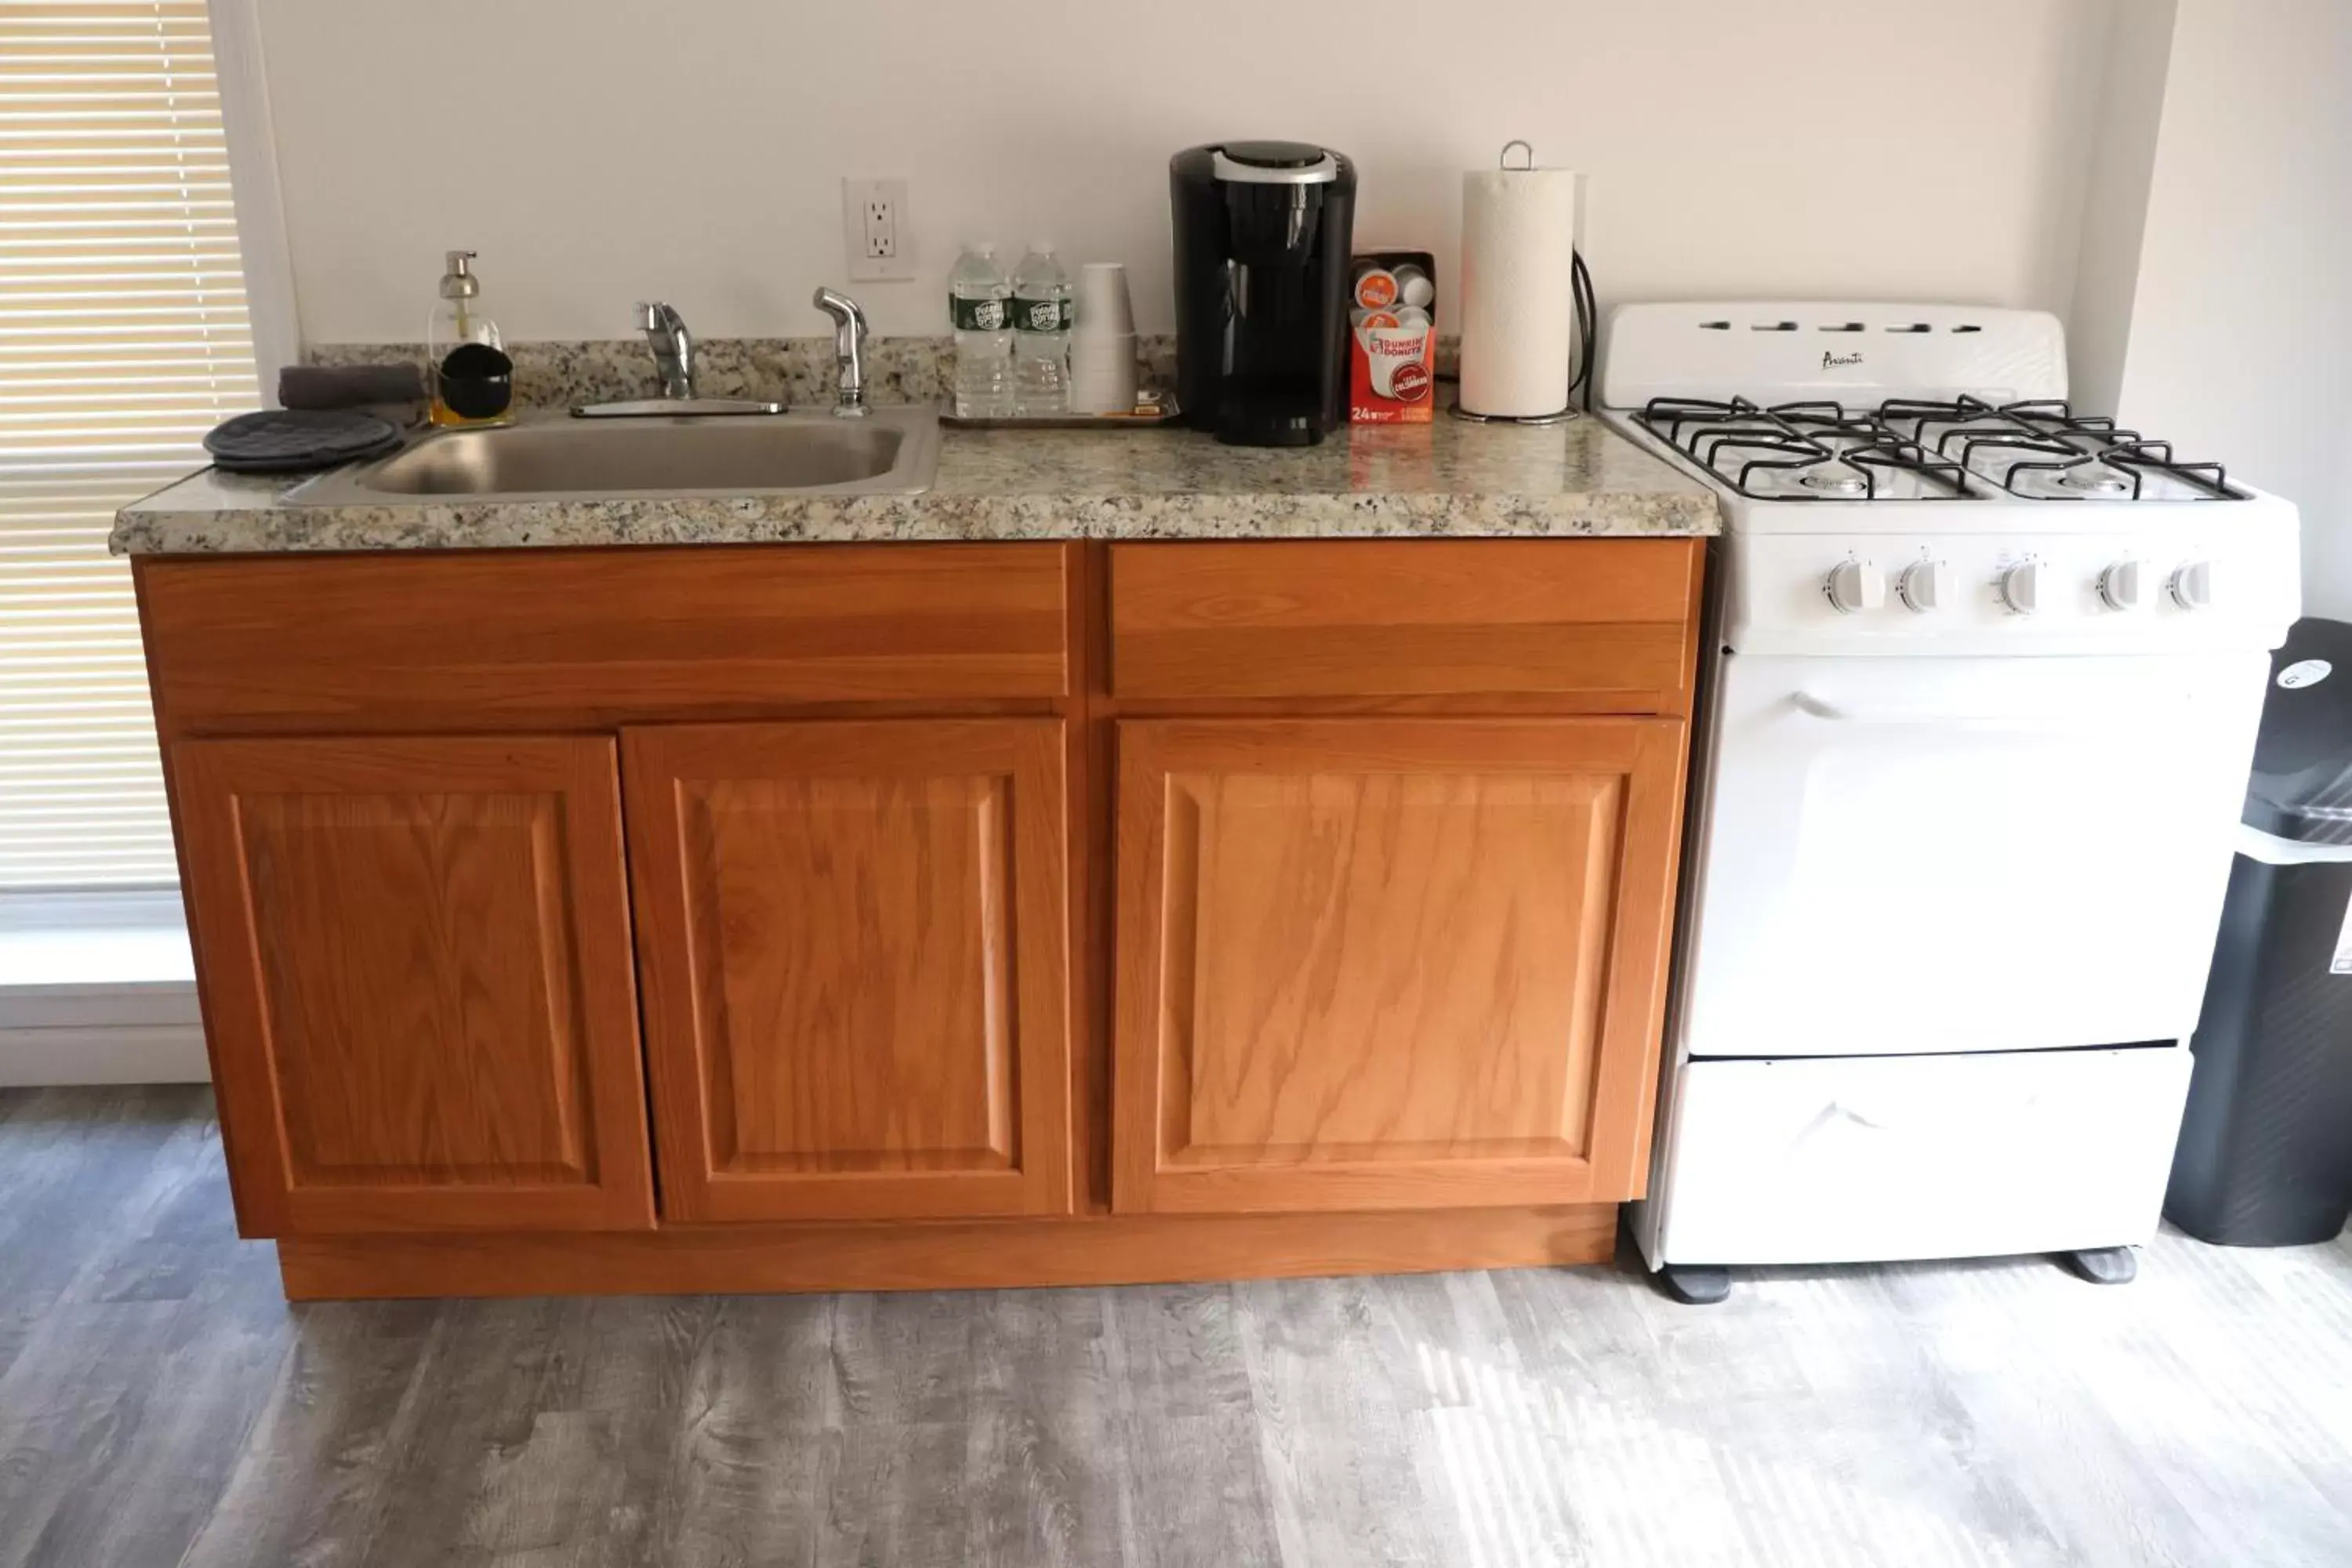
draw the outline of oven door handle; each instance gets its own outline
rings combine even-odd
[[[2111,715],[2095,719],[1952,711],[1859,709],[1842,706],[1801,690],[1790,696],[1790,704],[1798,713],[1825,722],[1876,727],[1905,727],[2024,733],[2095,733],[2122,728]]]

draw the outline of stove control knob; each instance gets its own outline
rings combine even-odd
[[[2004,570],[1999,581],[1999,593],[2002,603],[2011,614],[2031,616],[2039,606],[2045,570],[2042,563],[2037,561],[2025,561]]]
[[[1927,613],[1945,606],[1952,602],[1955,593],[1953,573],[1948,564],[1939,561],[1918,561],[1906,567],[1898,581],[1898,591],[1905,605],[1915,613]]]
[[[2118,611],[2138,610],[2144,601],[2144,568],[2141,562],[2126,557],[2103,569],[2097,583],[2098,592],[2103,602],[2111,609]]]
[[[1830,573],[1824,584],[1824,590],[1832,605],[1843,614],[1881,609],[1885,604],[1886,584],[1884,574],[1874,563],[1851,560],[1841,563]]]
[[[2214,569],[2211,562],[2200,560],[2183,564],[2172,576],[2169,586],[2172,596],[2183,609],[2195,610],[2210,607],[2214,595]]]

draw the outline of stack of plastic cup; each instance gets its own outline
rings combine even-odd
[[[1076,320],[1069,344],[1070,406],[1075,413],[1130,415],[1137,402],[1137,337],[1127,276],[1121,262],[1086,263],[1079,273],[1075,298]]]

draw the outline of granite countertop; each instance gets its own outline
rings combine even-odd
[[[1303,537],[1711,535],[1718,529],[1714,495],[1588,416],[1553,428],[1480,426],[1444,417],[1426,426],[1355,427],[1311,449],[1233,448],[1189,430],[945,432],[934,485],[919,495],[790,494],[725,498],[519,501],[424,500],[320,507],[283,505],[289,480],[204,471],[121,510],[110,543],[118,554],[156,554],[803,542]]]

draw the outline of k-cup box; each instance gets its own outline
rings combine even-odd
[[[1357,424],[1418,424],[1431,421],[1434,405],[1434,258],[1425,251],[1383,250],[1357,255],[1350,268],[1350,420]]]

